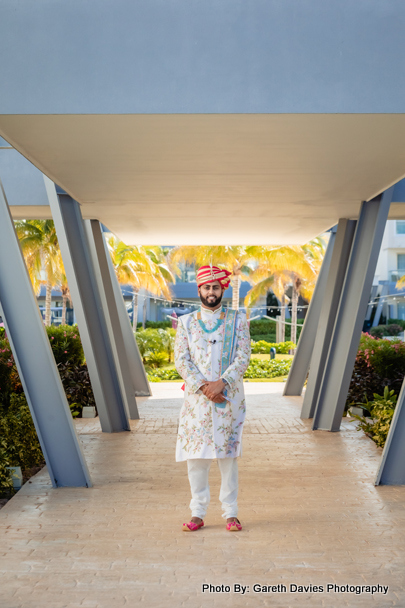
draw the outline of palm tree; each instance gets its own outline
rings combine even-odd
[[[63,269],[60,283],[60,287],[62,294],[62,315],[61,324],[64,325],[66,324],[66,319],[67,303],[71,298],[69,289],[66,276]]]
[[[225,268],[232,273],[231,281],[232,289],[232,309],[239,309],[240,289],[241,281],[247,281],[252,270],[251,262],[255,255],[255,251],[262,248],[254,246],[178,246],[170,251],[168,257],[171,266],[176,274],[180,275],[179,263],[182,262],[199,266],[210,264],[217,265]]]
[[[266,294],[271,287],[281,305],[282,338],[285,337],[285,314],[286,300],[285,291],[288,284],[292,285],[291,309],[291,340],[296,344],[297,326],[297,311],[298,299],[300,292],[307,300],[311,297],[325,249],[324,239],[318,238],[303,246],[291,245],[272,247],[262,247],[260,252],[256,252],[257,267],[250,277],[250,282],[254,285],[245,298],[245,304],[248,308],[261,296]]]
[[[174,277],[167,264],[162,248],[158,246],[127,246],[114,235],[111,234],[106,240],[116,274],[120,284],[127,284],[132,286],[133,294],[133,327],[136,331],[138,303],[138,297],[139,289],[143,288],[151,294],[158,296],[162,296],[168,300],[172,299],[169,283],[174,282]]]
[[[38,293],[42,284],[46,284],[45,313],[45,325],[49,326],[51,323],[51,300],[52,288],[60,283],[63,270],[63,266],[56,233],[53,220],[22,220],[15,222],[15,227],[33,286],[35,292]]]

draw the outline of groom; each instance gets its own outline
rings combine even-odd
[[[221,302],[225,289],[229,286],[231,273],[215,266],[204,266],[197,272],[197,282],[201,305],[199,310],[179,318],[175,346],[175,367],[185,381],[185,399],[181,409],[176,447],[176,461],[187,460],[188,474],[192,498],[190,504],[192,515],[190,522],[183,525],[183,531],[193,531],[202,527],[210,499],[208,477],[212,460],[216,458],[221,474],[221,488],[219,497],[222,504],[223,516],[227,521],[226,528],[231,531],[241,531],[242,527],[237,517],[238,471],[237,459],[242,453],[242,433],[246,410],[243,386],[243,376],[249,363],[251,351],[250,336],[245,313],[223,308]]]

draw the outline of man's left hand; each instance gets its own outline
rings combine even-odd
[[[221,378],[220,380],[214,381],[207,381],[205,385],[202,389],[203,394],[209,399],[211,400],[222,393],[226,385]]]

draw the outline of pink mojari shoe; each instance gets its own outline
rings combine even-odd
[[[204,522],[202,519],[201,523],[197,524],[197,523],[191,521],[187,523],[183,523],[183,531],[195,531],[204,526]]]
[[[226,529],[229,531],[238,531],[242,530],[242,526],[237,518],[235,520],[226,524]]]

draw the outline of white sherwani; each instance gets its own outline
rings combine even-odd
[[[250,334],[245,314],[238,310],[236,322],[235,335],[236,346],[233,359],[222,377],[226,382],[227,400],[225,409],[220,408],[206,397],[199,388],[206,380],[212,381],[220,379],[221,357],[225,324],[220,325],[213,333],[206,333],[201,327],[197,318],[197,311],[179,318],[175,344],[175,367],[185,381],[185,397],[180,416],[176,448],[176,461],[199,458],[211,459],[215,458],[236,457],[241,455],[241,441],[246,409],[243,385],[243,376],[249,364],[251,352]],[[220,316],[221,308],[213,312],[201,307],[201,316],[207,330],[214,328]]]

